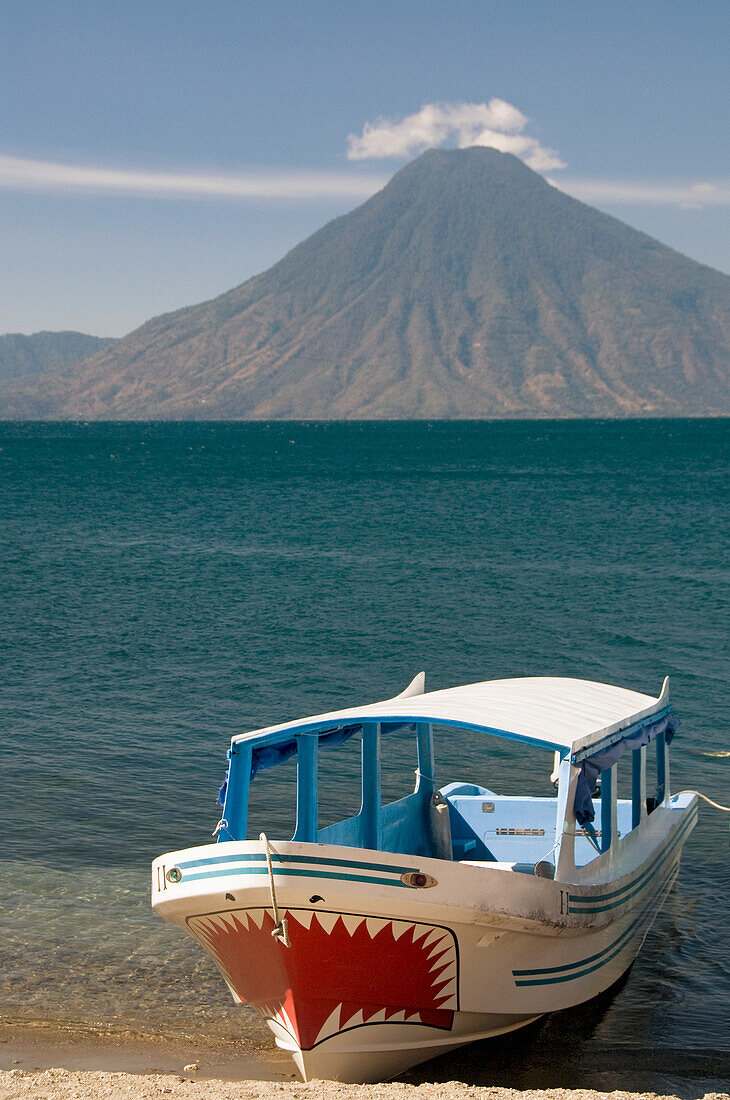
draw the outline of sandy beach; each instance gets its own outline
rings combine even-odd
[[[604,1100],[661,1100],[655,1093],[598,1092],[591,1090],[540,1090],[520,1091],[501,1088],[482,1088],[455,1081],[433,1085],[413,1085],[401,1082],[364,1086],[315,1081],[309,1083],[260,1081],[256,1080],[231,1082],[218,1079],[194,1080],[191,1075],[114,1073],[98,1071],[69,1071],[60,1067],[33,1072],[17,1069],[0,1072],[0,1097],[6,1100],[25,1097],[40,1100],[96,1100],[103,1097],[151,1098],[163,1095],[176,1096],[183,1100],[305,1100],[404,1100]],[[706,1093],[703,1100],[726,1100],[726,1093]]]

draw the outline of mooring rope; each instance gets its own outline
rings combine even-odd
[[[269,876],[270,892],[274,921],[274,927],[271,934],[275,939],[286,947],[291,946],[289,937],[287,919],[279,919],[279,912],[276,897],[274,877],[270,845],[266,835],[263,831],[260,835],[260,840],[264,847]]]
[[[730,808],[719,804],[700,792],[695,790],[685,790],[678,793],[681,794],[692,794],[702,799],[713,807],[723,812],[730,813]]]

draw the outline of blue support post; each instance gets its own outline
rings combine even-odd
[[[670,779],[669,774],[668,746],[666,740],[666,734],[663,732],[657,736],[656,741],[657,783],[657,799],[659,803],[663,803],[670,795],[669,783]]]
[[[646,812],[646,748],[640,748],[632,751],[632,831],[639,825]]]
[[[663,802],[665,795],[666,782],[665,771],[665,737],[664,733],[660,733],[656,738],[656,754],[657,776],[657,792],[656,796],[659,803]]]
[[[310,843],[317,842],[318,824],[318,754],[319,738],[316,733],[297,735],[297,813],[296,828],[292,840]]]
[[[249,746],[236,746],[231,748],[230,769],[222,817],[224,822],[218,834],[218,843],[246,839],[248,805],[252,752]]]
[[[381,768],[380,745],[380,723],[364,722],[362,728],[362,804],[359,816],[361,820],[361,842],[363,847],[378,850],[381,846],[382,827],[381,822]]]
[[[614,785],[615,765],[601,772],[601,851],[605,852],[609,850],[612,842],[615,817],[615,798]]]
[[[417,723],[417,753],[418,771],[416,787],[416,791],[426,793],[431,796],[435,786],[432,726],[427,723]]]

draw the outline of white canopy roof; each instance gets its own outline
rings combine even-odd
[[[281,741],[280,733],[332,729],[365,721],[424,722],[471,728],[574,753],[600,742],[668,706],[668,678],[658,698],[620,687],[578,679],[551,677],[537,677],[497,680],[423,693],[424,677],[420,674],[401,696],[386,701],[329,712],[234,736],[231,743],[263,739],[270,743]]]

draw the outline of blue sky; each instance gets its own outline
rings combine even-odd
[[[728,108],[729,0],[600,0],[359,0],[204,0],[3,0],[0,10],[0,332],[69,328],[104,335],[121,335],[156,314],[214,296],[264,269],[326,221],[353,208],[428,144],[463,145],[476,141],[513,149],[564,189],[704,263],[730,273],[730,112]]]

